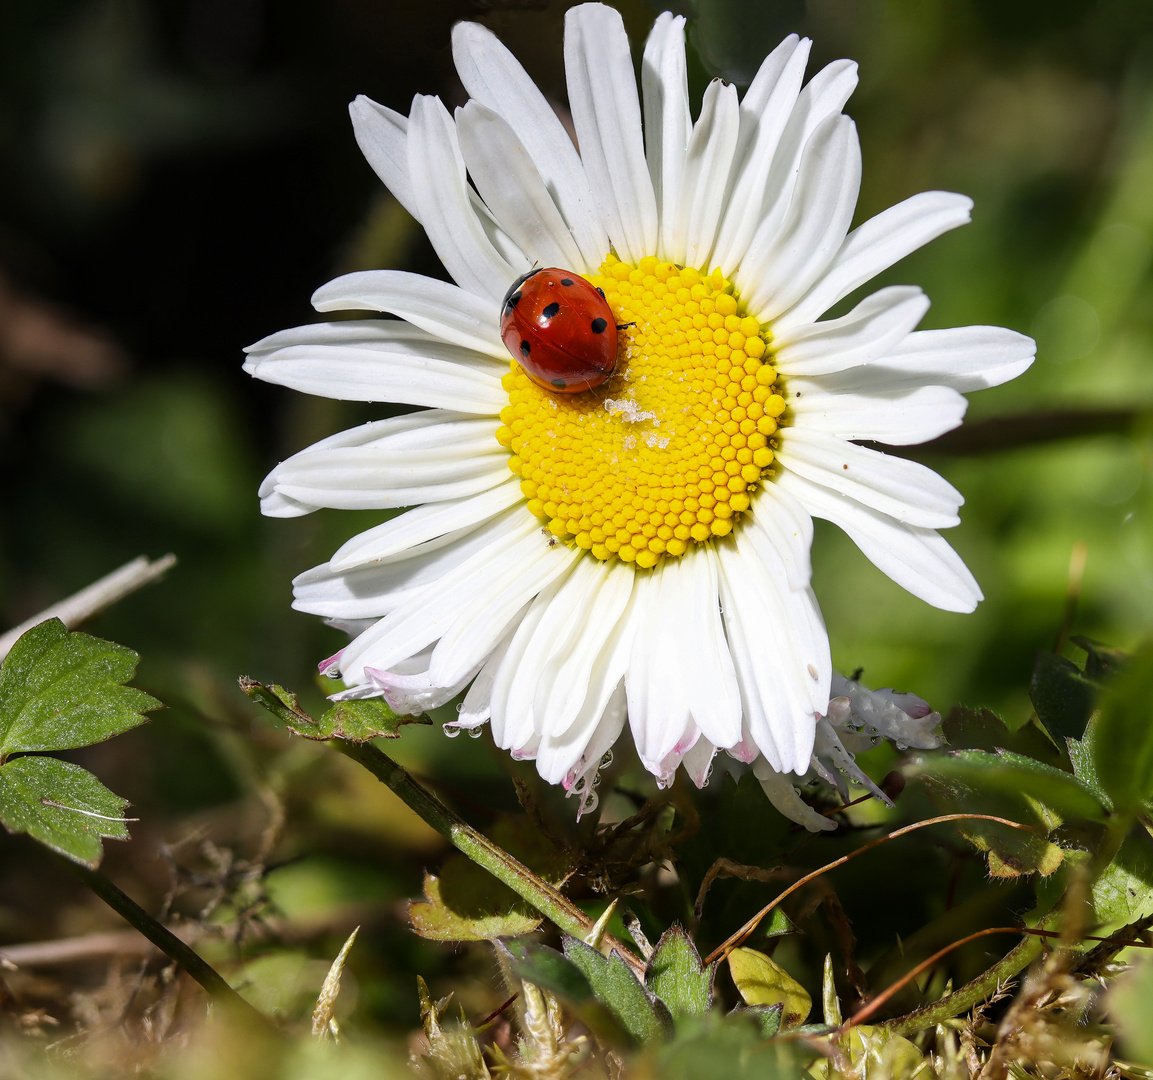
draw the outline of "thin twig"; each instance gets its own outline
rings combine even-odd
[[[177,560],[175,555],[169,554],[153,562],[144,556],[140,556],[71,596],[51,606],[0,636],[0,659],[7,655],[17,640],[28,630],[51,618],[59,618],[68,628],[72,629],[137,590],[162,578]]]
[[[271,1025],[268,1019],[235,991],[220,974],[189,946],[159,922],[103,875],[60,856],[55,857],[72,872],[97,896],[111,907],[197,982],[216,1000],[233,1007],[242,1014],[267,1026]]]
[[[1023,831],[1034,831],[1031,827],[993,815],[960,813],[939,816],[902,827],[872,841],[800,878],[763,908],[704,959],[706,964],[723,958],[755,931],[760,922],[791,894],[815,878],[838,867],[886,842],[931,825],[960,820],[989,820]]]

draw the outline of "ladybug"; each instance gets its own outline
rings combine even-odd
[[[502,306],[500,328],[503,341],[531,379],[546,389],[561,393],[577,393],[599,386],[609,378],[615,368],[617,353],[617,324],[602,291],[573,272],[557,268],[533,269],[515,281],[506,294]]]

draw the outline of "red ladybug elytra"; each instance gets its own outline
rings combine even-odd
[[[585,279],[570,271],[557,268],[533,269],[515,281],[504,298],[500,323],[502,340],[530,377],[542,387],[559,393],[577,393],[602,385],[614,371],[617,353],[617,325],[602,292]]]

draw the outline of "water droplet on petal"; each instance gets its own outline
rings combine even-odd
[[[603,756],[598,766],[601,770],[609,768],[613,764],[614,758],[613,750],[609,749]]]
[[[479,738],[483,734],[483,730],[481,726],[477,726],[468,730],[469,737],[474,739]]]
[[[446,737],[450,738],[454,738],[458,737],[462,729],[456,725],[451,725],[445,724],[442,729]]]

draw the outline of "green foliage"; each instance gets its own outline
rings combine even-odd
[[[266,685],[243,676],[239,680],[240,688],[248,697],[268,711],[293,733],[312,740],[321,741],[336,738],[360,744],[376,738],[400,739],[400,727],[410,724],[431,725],[433,720],[426,716],[398,716],[383,700],[375,699],[337,702],[317,720],[307,713],[300,704],[298,695],[276,684]]]
[[[0,761],[15,753],[59,750],[85,746],[108,739],[144,722],[143,713],[160,707],[160,703],[142,691],[122,685],[133,676],[139,658],[131,649],[81,633],[70,633],[58,619],[51,619],[27,631],[13,646],[0,671]]]
[[[1075,820],[1099,822],[1104,820],[1106,809],[1090,787],[1069,773],[1008,750],[987,751],[963,750],[952,753],[926,756],[915,774],[942,785],[964,787],[982,795],[986,793],[1015,796],[1035,802],[1062,821]]]
[[[1147,957],[1137,960],[1132,970],[1117,982],[1108,998],[1109,1010],[1121,1031],[1121,1056],[1153,1070],[1153,1025],[1149,1024],[1150,1004],[1153,1000],[1153,960]]]
[[[411,902],[409,912],[413,927],[420,936],[437,940],[474,941],[524,935],[536,929],[542,921],[540,914],[478,864],[458,852],[444,859],[439,876],[426,874],[424,881],[425,900]],[[565,861],[527,818],[501,817],[489,832],[492,840],[530,869],[549,882],[557,882],[564,877]]]
[[[670,1018],[667,1010],[657,1002],[654,996],[643,987],[621,957],[615,953],[608,957],[584,943],[567,937],[564,942],[565,956],[587,979],[595,997],[613,1013],[628,1033],[639,1043],[646,1044],[666,1037],[670,1032]]]
[[[70,632],[54,618],[32,628],[15,643],[0,669],[0,822],[12,833],[25,833],[63,855],[94,869],[102,859],[102,838],[127,839],[126,801],[115,795],[82,767],[52,758],[9,755],[80,747],[103,741],[144,722],[144,713],[161,706],[159,702],[141,691],[122,685],[134,675],[138,656],[125,647],[81,633]]]
[[[1093,760],[1096,776],[1111,800],[1117,813],[1127,817],[1137,813],[1153,796],[1153,645],[1147,645],[1132,656],[1124,671],[1112,686],[1103,701],[1101,719],[1095,730],[1093,744]]]
[[[110,791],[90,773],[78,765],[52,758],[35,756],[17,758],[0,767],[0,820],[11,833],[25,833],[46,846],[91,868],[95,868],[102,859],[102,838],[127,840],[128,831],[124,812],[129,803]]]
[[[646,985],[652,994],[665,1004],[676,1022],[690,1016],[704,1015],[711,1005],[716,963],[704,967],[697,949],[682,927],[674,925],[661,938],[649,961],[646,976]]]
[[[1058,746],[1062,745],[1067,738],[1080,738],[1084,732],[1100,689],[1100,683],[1088,675],[1069,659],[1053,653],[1041,652],[1036,655],[1030,687],[1030,698],[1040,721]]]
[[[729,969],[736,987],[747,1006],[781,1007],[780,1027],[785,1030],[798,1027],[806,1021],[812,1008],[812,998],[800,983],[771,958],[763,953],[746,947],[732,949],[728,957]]]

